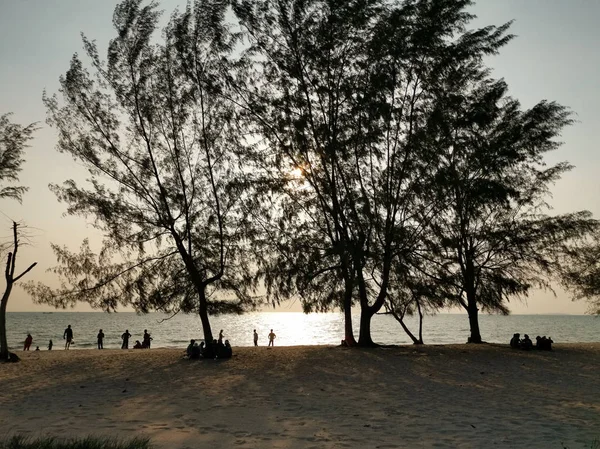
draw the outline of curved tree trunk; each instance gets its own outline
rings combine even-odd
[[[2,297],[0,305],[0,359],[5,361],[9,360],[9,355],[7,339],[6,322],[6,312],[8,299],[10,295],[12,287],[12,283],[7,283],[6,289]]]
[[[361,312],[360,323],[360,333],[359,335],[358,346],[365,347],[373,347],[377,345],[372,341],[371,333],[371,319],[374,314],[367,308],[362,308]]]
[[[202,286],[199,292],[199,314],[201,321],[203,329],[203,333],[206,347],[210,347],[213,337],[208,314],[207,302],[206,297],[205,286]]]

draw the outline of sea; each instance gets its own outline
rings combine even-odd
[[[70,324],[74,332],[74,343],[71,349],[88,349],[96,347],[96,337],[100,328],[105,334],[104,348],[121,348],[121,333],[128,329],[131,334],[130,348],[137,339],[141,341],[145,328],[152,335],[152,348],[185,348],[190,339],[202,340],[202,326],[198,316],[178,314],[173,317],[159,313],[139,314],[131,312],[105,313],[95,312],[8,312],[7,317],[7,334],[9,349],[21,350],[28,332],[33,336],[32,351],[38,346],[46,351],[49,340],[53,340],[55,350],[64,349],[63,336],[64,329]],[[253,346],[253,329],[259,334],[259,345],[266,345],[268,334],[272,328],[276,336],[275,345],[285,346],[304,345],[338,345],[344,336],[344,319],[342,313],[254,312],[241,315],[226,315],[210,317],[212,330],[215,339],[221,329],[232,346]],[[480,314],[480,325],[482,338],[489,343],[508,343],[514,333],[527,334],[534,340],[536,335],[552,337],[555,343],[570,342],[600,342],[600,317],[587,315],[511,315],[507,316]],[[469,322],[466,314],[439,314],[424,317],[423,337],[425,344],[442,344],[465,343],[469,334]],[[411,344],[412,342],[395,319],[389,315],[375,315],[372,324],[372,337],[375,342],[383,344]],[[415,334],[418,330],[417,317],[409,317],[407,322]],[[359,315],[354,315],[353,320],[357,339],[358,333]]]

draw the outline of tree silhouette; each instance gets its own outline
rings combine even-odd
[[[116,7],[112,23],[118,35],[109,42],[106,62],[101,60],[95,43],[83,36],[83,45],[92,65],[88,69],[77,54],[73,56],[68,72],[60,80],[62,98],[45,96],[49,124],[59,131],[58,151],[70,154],[89,170],[88,184],[82,187],[72,180],[51,187],[61,201],[68,204],[68,213],[93,218],[93,225],[105,235],[101,250],[96,253],[86,240],[77,254],[54,245],[59,264],[53,271],[62,279],[62,286],[55,290],[43,285],[30,285],[29,290],[38,301],[64,307],[81,300],[108,311],[115,310],[118,305],[131,305],[138,311],[197,312],[201,318],[205,341],[213,341],[208,313],[239,312],[254,307],[253,280],[249,274],[250,258],[247,252],[245,216],[239,206],[242,196],[235,159],[238,134],[231,105],[221,99],[222,80],[229,67],[228,57],[235,43],[235,36],[227,31],[224,21],[226,6],[224,2],[200,0],[171,16],[160,43],[155,43],[160,14],[154,1],[144,7],[141,0],[125,0]]]
[[[257,215],[271,217],[262,241],[268,250],[259,266],[269,294],[275,297],[300,295],[306,311],[341,307],[345,313],[346,343],[354,344],[350,310],[355,301],[361,307],[359,345],[371,346],[371,318],[382,308],[389,293],[394,270],[406,271],[410,253],[418,247],[424,231],[437,206],[436,195],[426,195],[437,165],[437,148],[422,144],[429,115],[435,110],[433,92],[438,76],[461,62],[476,60],[495,52],[511,38],[506,33],[508,25],[465,32],[465,26],[472,17],[465,10],[468,0],[412,1],[391,4],[381,1],[236,1],[234,8],[250,44],[241,63],[243,73],[231,82],[237,89],[237,102],[246,108],[250,132],[254,132],[252,165],[255,181],[273,186],[260,191],[251,208]]]
[[[10,122],[8,114],[0,116],[0,198],[9,198],[22,202],[22,196],[28,189],[22,186],[5,185],[18,182],[18,175],[22,168],[24,151],[36,128],[36,124],[31,124],[25,127]],[[0,302],[0,360],[10,360],[8,348],[6,325],[6,311],[9,298],[15,283],[34,267],[35,262],[19,275],[15,275],[18,247],[19,249],[18,224],[14,221],[12,225],[13,237],[11,243],[5,246],[12,249],[8,252],[5,273],[6,286]]]
[[[549,187],[572,167],[565,162],[546,167],[543,156],[560,146],[556,140],[563,128],[572,123],[570,110],[553,102],[543,101],[528,110],[522,110],[519,102],[508,96],[505,81],[489,79],[488,72],[479,64],[462,65],[440,77],[436,100],[437,110],[428,124],[427,135],[431,145],[436,147],[440,155],[436,194],[446,206],[436,214],[421,255],[427,263],[425,272],[438,281],[450,303],[464,308],[468,313],[471,331],[469,341],[476,343],[482,342],[478,319],[478,310],[508,314],[507,302],[512,298],[524,298],[533,287],[552,289],[551,280],[560,280],[564,267],[564,255],[583,242],[599,227],[587,211],[560,215],[547,215],[548,207],[546,201]]]

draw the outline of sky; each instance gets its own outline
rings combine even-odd
[[[46,271],[56,263],[49,243],[64,245],[75,251],[86,236],[98,242],[101,237],[84,218],[64,216],[65,208],[48,189],[49,183],[60,183],[70,178],[85,178],[85,170],[69,157],[56,151],[57,133],[45,124],[45,110],[41,100],[44,89],[50,94],[57,92],[59,75],[66,73],[72,53],[82,52],[80,32],[97,41],[102,50],[113,36],[112,13],[117,2],[112,0],[0,0],[0,113],[13,112],[13,121],[23,124],[38,122],[40,127],[27,153],[20,184],[30,187],[22,205],[11,201],[0,201],[0,242],[10,237],[11,220],[24,222],[27,239],[19,254],[17,270],[24,269],[35,260],[38,264],[26,279],[56,284],[56,276]],[[511,32],[518,37],[488,62],[495,77],[506,79],[512,95],[527,108],[544,99],[553,100],[569,107],[575,112],[577,122],[562,134],[563,146],[548,157],[549,163],[567,160],[576,167],[554,186],[550,201],[556,213],[587,209],[600,218],[600,153],[597,146],[600,141],[600,90],[598,86],[600,67],[600,53],[597,49],[600,35],[597,19],[600,15],[600,2],[585,0],[480,0],[471,9],[478,16],[469,28],[502,24],[514,19]],[[557,296],[547,292],[536,292],[525,302],[511,302],[510,309],[517,314],[569,313],[580,314],[587,310],[585,302],[572,302],[568,294],[557,290]],[[35,305],[23,290],[15,288],[8,304],[8,311],[41,311],[54,310],[48,306]],[[160,7],[169,13],[177,6],[184,7],[185,1],[163,0]],[[299,311],[301,307],[297,304],[282,306],[282,311]],[[87,305],[78,305],[74,311],[90,311]]]

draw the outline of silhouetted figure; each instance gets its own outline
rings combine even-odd
[[[195,343],[195,340],[191,338],[190,343],[186,349],[186,353],[187,357],[192,358],[192,354]]]
[[[547,351],[553,350],[551,346],[553,342],[551,338],[548,338],[545,336],[542,337],[538,336],[536,338],[536,349],[541,350],[549,350]]]
[[[73,340],[73,331],[71,327],[71,325],[68,325],[63,334],[63,339],[65,339],[65,349],[68,350]]]
[[[33,339],[30,333],[28,333],[26,338],[24,342],[24,347],[23,351],[29,351],[32,343]]]
[[[48,350],[52,350],[53,344],[53,342],[50,338],[48,346]]]
[[[269,342],[267,347],[274,346],[274,341],[276,337],[276,335],[273,331],[273,329],[272,328],[269,334],[268,335]]]
[[[523,339],[521,342],[521,348],[527,350],[531,350],[533,347],[533,343],[532,341],[527,334],[525,334]]]
[[[100,329],[98,334],[97,337],[97,345],[98,349],[103,349],[103,340],[105,336],[102,329]]]
[[[222,328],[219,333],[218,340],[218,344],[222,345],[223,343],[224,336]]]
[[[143,341],[142,345],[143,345],[144,348],[150,349],[151,345],[151,341],[153,340],[147,330],[144,330]]]
[[[231,358],[232,356],[232,348],[228,340],[225,340],[224,351],[223,358]]]
[[[256,329],[254,329],[253,334],[254,346],[258,346],[258,341],[259,337],[256,331]]]
[[[123,341],[121,349],[128,349],[128,345],[129,339],[131,336],[131,335],[127,329],[121,336],[121,337]]]
[[[39,345],[38,347],[37,345],[35,351],[40,351]]]
[[[510,346],[513,348],[520,348],[521,342],[519,333],[515,333],[511,339],[510,342]]]
[[[135,345],[134,343],[133,349],[143,349],[143,347],[140,341],[138,340],[136,340]]]

